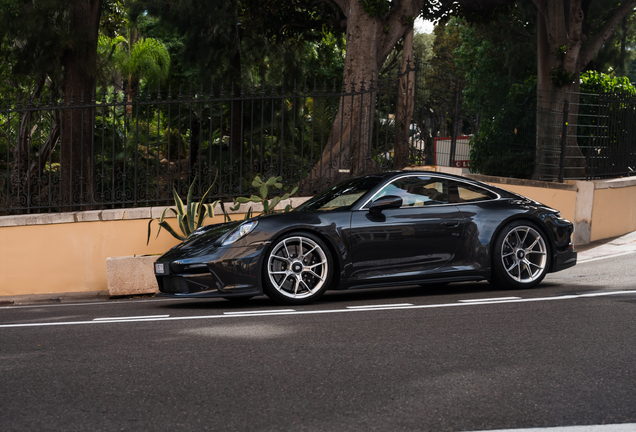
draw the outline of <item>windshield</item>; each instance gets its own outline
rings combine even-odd
[[[379,176],[367,176],[346,180],[326,190],[315,196],[298,207],[294,211],[328,211],[337,209],[341,210],[351,208],[366,192],[380,183],[384,179]]]

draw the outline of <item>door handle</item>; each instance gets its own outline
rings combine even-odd
[[[450,228],[455,228],[459,226],[460,222],[459,220],[448,220],[450,221],[445,221],[441,223],[441,225]]]

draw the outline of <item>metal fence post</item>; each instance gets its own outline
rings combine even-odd
[[[457,79],[456,88],[456,96],[454,117],[452,129],[451,134],[451,141],[449,162],[449,166],[453,167],[455,166],[456,148],[457,136],[459,133],[458,129],[460,101],[460,83]]]
[[[564,182],[565,158],[567,139],[568,118],[569,112],[569,100],[566,99],[564,102],[563,115],[563,122],[561,138],[561,146],[559,170],[559,175],[558,180],[561,184]]]

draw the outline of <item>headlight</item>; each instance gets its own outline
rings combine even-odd
[[[242,224],[230,232],[222,242],[223,246],[229,245],[235,242],[239,239],[248,234],[257,226],[257,221],[251,221]]]

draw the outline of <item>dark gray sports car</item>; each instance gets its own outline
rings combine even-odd
[[[577,256],[571,241],[573,224],[560,217],[559,212],[527,198],[486,184],[461,177],[432,172],[404,171],[365,176],[344,181],[314,197],[291,212],[253,218],[249,220],[202,227],[189,238],[160,257],[155,264],[155,272],[162,294],[175,297],[221,297],[229,299],[244,299],[264,293],[276,301],[291,304],[303,304],[317,299],[328,289],[344,289],[481,280],[487,280],[503,288],[530,288],[539,284],[548,272],[555,272],[576,265]]]

